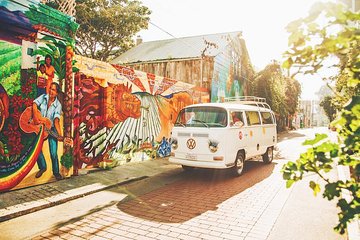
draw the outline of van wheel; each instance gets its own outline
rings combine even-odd
[[[186,171],[190,171],[194,169],[194,167],[182,165],[183,170]]]
[[[262,156],[264,164],[265,163],[267,163],[267,164],[272,162],[273,158],[273,147],[268,147],[266,151]]]
[[[239,151],[237,154],[235,162],[234,171],[235,176],[239,176],[243,173],[244,169],[245,157],[245,155],[243,151]]]

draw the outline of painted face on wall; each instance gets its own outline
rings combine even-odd
[[[48,66],[50,66],[52,62],[52,59],[50,57],[46,57],[45,60],[45,64]]]
[[[56,85],[52,84],[50,88],[49,93],[50,98],[55,98],[57,95],[58,94]]]
[[[41,73],[45,73],[46,69],[44,65],[41,65],[40,68],[39,68]]]
[[[137,97],[132,94],[131,93],[131,89],[126,86],[122,85],[117,85],[114,90],[115,94],[115,103],[114,101],[116,114],[122,118],[118,120],[124,121],[127,117],[139,118],[141,114],[140,110],[141,102]]]

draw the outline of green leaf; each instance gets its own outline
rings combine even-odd
[[[287,180],[286,183],[286,188],[290,188],[293,184],[295,181],[290,179],[291,180]]]
[[[288,58],[287,60],[283,62],[282,67],[286,69],[290,69],[291,65],[292,67],[293,62],[292,58]]]
[[[289,180],[291,176],[291,173],[287,172],[284,172],[283,175],[283,179],[285,180]]]
[[[328,137],[326,134],[316,134],[314,139],[310,140],[305,140],[303,143],[303,145],[313,145]]]
[[[335,149],[336,149],[336,145],[335,147],[334,144],[329,142],[325,142],[320,145],[316,147],[316,151],[321,152],[330,152]]]
[[[315,181],[310,181],[309,184],[310,188],[313,189],[313,192],[315,196],[320,192],[320,185],[314,182]]]
[[[329,199],[327,200],[331,200],[335,197],[339,197],[340,195],[340,191],[341,193],[339,186],[338,187],[338,182],[332,182],[334,183],[329,183],[325,185],[324,196],[325,197]]]
[[[360,84],[360,80],[358,79],[354,79],[352,78],[348,80],[348,82],[347,86],[350,87],[355,87],[359,85]]]

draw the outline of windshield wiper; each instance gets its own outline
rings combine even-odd
[[[186,127],[186,125],[184,123],[180,122],[176,122],[175,125],[181,125],[182,127]]]
[[[208,128],[209,128],[209,125],[203,121],[202,120],[194,119],[191,121],[196,122],[200,122],[201,123]]]

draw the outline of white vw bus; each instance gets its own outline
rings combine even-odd
[[[215,168],[219,169],[228,168],[233,168],[237,177],[243,173],[245,160],[261,155],[264,163],[270,163],[273,159],[273,150],[277,142],[276,122],[274,114],[266,102],[264,98],[252,97],[247,96],[238,98],[227,98],[224,103],[207,103],[190,105],[180,111],[174,126],[171,137],[172,143],[172,151],[169,160],[171,163],[181,164],[185,171],[194,167],[203,168]]]

